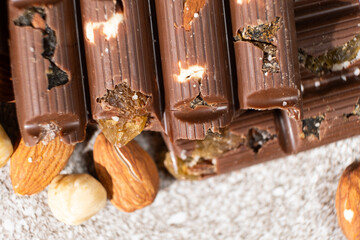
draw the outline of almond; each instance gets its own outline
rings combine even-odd
[[[14,191],[16,194],[23,195],[31,195],[42,191],[59,173],[65,166],[74,149],[74,145],[69,145],[61,142],[59,137],[57,137],[45,145],[41,141],[35,146],[31,147],[27,147],[22,139],[18,147],[11,158],[10,169],[10,174]]]
[[[360,211],[359,207],[360,203],[360,162],[356,161],[347,167],[343,173],[340,179],[336,195],[336,203],[335,203],[337,215],[338,223],[347,239],[352,240],[356,240],[360,239]]]
[[[158,191],[159,183],[159,178],[157,168],[152,158],[134,141],[129,142],[126,146],[119,148],[115,147],[107,140],[103,134],[99,134],[94,145],[94,154],[95,168],[99,179],[107,191],[108,198],[109,198],[113,205],[122,211],[131,212],[144,207],[152,203],[154,200]]]

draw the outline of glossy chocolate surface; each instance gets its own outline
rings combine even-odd
[[[85,136],[86,115],[81,71],[79,59],[78,44],[74,7],[74,2],[69,0],[51,1],[54,5],[48,8],[49,1],[9,1],[10,56],[18,119],[21,132],[26,144],[32,146],[42,140],[60,135],[64,142],[71,144],[82,141]],[[16,7],[26,2],[37,6]],[[65,75],[68,82],[61,81]]]
[[[189,0],[185,1],[181,0],[170,1],[156,0],[155,2],[159,35],[165,94],[165,115],[166,133],[172,140],[183,139],[203,139],[209,129],[217,131],[230,123],[233,114],[234,102],[232,76],[229,59],[229,50],[227,42],[227,31],[225,23],[224,8],[222,1],[209,0],[203,1]]]
[[[238,95],[241,109],[256,109],[260,110],[271,109],[283,109],[288,111],[290,115],[298,119],[301,118],[302,105],[301,100],[299,67],[297,56],[295,26],[293,10],[293,1],[283,0],[258,0],[246,1],[230,0],[230,12],[232,23],[232,32],[234,36],[234,43],[238,83]]]

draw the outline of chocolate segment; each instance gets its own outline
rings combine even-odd
[[[149,1],[132,1],[128,0],[118,1],[110,1],[96,0],[92,1],[82,0],[81,5],[86,56],[90,88],[92,111],[93,118],[98,121],[106,137],[114,144],[120,146],[124,145],[141,132],[147,124],[161,126],[162,117],[160,89],[156,70],[149,5]]]
[[[295,1],[296,24],[299,52],[299,59],[301,68],[302,82],[304,91],[309,93],[320,90],[324,90],[350,82],[354,82],[360,74],[360,64],[358,61],[360,54],[360,29],[359,25],[360,19],[360,3],[356,0],[330,1]]]
[[[86,115],[84,99],[83,87],[79,57],[74,6],[73,0],[51,1],[13,1],[8,1],[9,6],[10,50],[11,64],[18,119],[21,132],[26,144],[32,146],[36,144],[41,140],[45,142],[50,141],[59,135],[65,143],[72,144],[82,141],[85,136]]]
[[[289,117],[287,113],[278,110],[268,111],[250,111],[242,115],[227,128],[222,130],[222,135],[217,135],[202,141],[192,141],[182,140],[169,147],[173,150],[173,158],[167,157],[165,164],[173,175],[181,179],[199,179],[235,170],[255,164],[303,151],[346,138],[360,134],[359,124],[360,120],[360,83],[356,83],[331,89],[325,94],[320,91],[316,94],[308,95],[304,100],[304,119],[298,121]],[[174,161],[177,166],[177,171],[174,170]],[[172,143],[167,141],[168,146]]]
[[[216,132],[230,123],[232,117],[234,105],[233,97],[232,76],[229,60],[229,51],[227,41],[227,34],[222,1],[212,0],[177,0],[171,1],[155,0],[158,23],[161,57],[164,81],[166,110],[165,115],[166,133],[172,141],[179,139],[204,139],[208,131]]]
[[[234,37],[234,44],[237,68],[238,88],[240,107],[244,109],[256,109],[260,110],[269,109],[282,109],[287,110],[289,114],[297,119],[300,119],[302,108],[301,100],[299,66],[297,59],[296,39],[293,9],[293,1],[283,0],[230,0],[230,12],[232,23],[232,30]]]

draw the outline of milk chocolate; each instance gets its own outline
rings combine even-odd
[[[81,70],[79,59],[78,42],[75,17],[74,4],[73,0],[43,1],[30,1],[8,0],[10,39],[10,51],[12,75],[16,100],[17,114],[22,137],[27,145],[32,146],[36,144],[41,140],[47,142],[59,135],[65,143],[72,144],[82,141],[85,136],[86,115]]]
[[[172,141],[179,139],[204,139],[208,130],[215,132],[229,124],[234,113],[233,75],[231,71],[229,49],[227,41],[228,36],[222,1],[212,0],[177,0],[171,1],[155,0],[160,47],[165,93],[165,131]]]
[[[155,60],[150,13],[149,1],[135,1],[125,0],[121,1],[81,0],[81,7],[88,74],[90,89],[92,112],[93,118],[98,121],[105,135],[114,143],[124,145],[142,131],[146,125],[151,124],[150,129],[154,130],[154,125],[159,126],[161,131],[162,111],[160,84],[156,70]],[[118,136],[111,136],[113,131],[117,132]]]
[[[165,165],[179,179],[199,179],[235,170],[255,164],[303,151],[346,138],[360,134],[360,87],[359,82],[334,88],[325,93],[320,92],[314,95],[305,95],[304,104],[304,119],[299,121],[289,117],[287,113],[279,110],[265,111],[249,111],[241,116],[219,135],[214,135],[203,141],[179,141],[172,145],[173,153],[173,159],[168,155]],[[178,172],[174,171],[174,162],[176,163]],[[168,145],[173,144],[167,140]]]
[[[299,52],[303,90],[309,93],[314,91],[325,90],[330,87],[356,81],[360,73],[359,69],[360,65],[358,61],[360,54],[360,29],[359,25],[360,17],[360,3],[356,0],[328,1],[295,1],[295,7],[297,35],[297,41]]]
[[[298,30],[299,61],[303,63],[303,53],[321,60],[327,59],[326,55],[338,59],[344,59],[350,62],[337,69],[328,68],[324,63],[321,71],[314,71],[315,68],[309,68],[302,63],[301,82],[303,97],[303,120],[295,120],[284,110],[248,111],[233,121],[229,127],[221,130],[220,134],[208,133],[209,137],[202,141],[191,141],[185,140],[173,142],[166,141],[172,153],[168,155],[165,164],[173,175],[182,179],[199,179],[231,171],[248,166],[313,148],[339,140],[360,134],[359,124],[360,120],[360,64],[357,58],[347,59],[347,57],[357,56],[358,51],[357,42],[358,28],[357,23],[359,10],[359,1],[322,1],[295,1],[295,8]],[[326,45],[325,50],[322,45]]]
[[[297,119],[300,119],[302,110],[300,84],[299,65],[297,59],[296,37],[293,10],[293,1],[285,0],[230,0],[230,12],[232,23],[232,30],[234,37],[234,43],[236,62],[238,85],[238,95],[241,109],[256,109],[260,110],[269,109],[282,109],[287,110],[289,114]]]

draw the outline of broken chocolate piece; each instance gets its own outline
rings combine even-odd
[[[124,145],[138,135],[148,125],[161,125],[162,118],[160,85],[156,70],[150,14],[149,1],[140,1],[134,2],[129,0],[113,1],[93,0],[95,1],[81,0],[81,6],[85,46],[88,71],[93,119],[97,121],[108,140],[119,147]]]
[[[219,132],[219,129],[229,125],[234,111],[234,96],[232,84],[233,73],[230,68],[230,57],[227,39],[227,32],[223,10],[223,2],[215,0],[201,1],[197,0],[180,0],[170,1],[156,0],[155,4],[158,22],[160,48],[165,92],[165,110],[165,121],[166,133],[173,142],[179,139],[188,139],[197,140],[204,139],[209,128],[212,132]]]
[[[236,61],[238,84],[238,95],[241,109],[256,109],[260,110],[269,109],[283,109],[288,111],[289,115],[297,119],[301,119],[302,105],[302,98],[300,88],[300,82],[299,67],[297,56],[295,29],[293,10],[293,1],[283,0],[267,1],[269,0],[258,0],[246,1],[230,0],[230,12],[232,23],[232,31],[234,35],[234,44]]]
[[[72,0],[52,1],[19,1],[9,0],[10,52],[13,80],[19,125],[23,138],[27,145],[33,146],[41,140],[49,141],[59,135],[65,143],[72,144],[82,141],[85,136],[86,117],[81,69],[80,65],[74,5]]]

